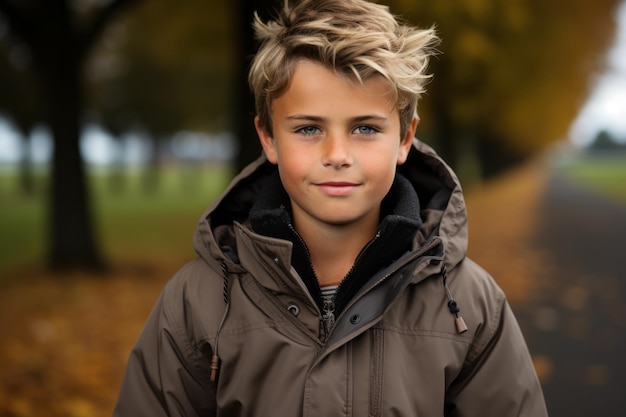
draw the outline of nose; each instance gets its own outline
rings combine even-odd
[[[339,168],[351,166],[353,162],[350,150],[349,138],[345,137],[345,135],[340,135],[334,134],[332,135],[328,135],[324,140],[322,144],[323,149],[322,152],[322,162],[324,166],[335,168]]]

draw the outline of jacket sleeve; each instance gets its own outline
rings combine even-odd
[[[548,415],[541,387],[524,338],[512,310],[501,292],[493,317],[482,330],[483,336],[478,338],[466,362],[465,368],[451,389],[446,415],[461,417],[503,417],[507,416],[526,417],[543,417]]]
[[[184,295],[179,291],[174,291],[170,282],[156,303],[130,355],[118,399],[113,413],[113,417],[136,417],[215,416],[215,395],[214,386],[209,383],[205,368],[208,361],[194,342],[190,340],[189,331],[184,324],[185,310]],[[210,350],[207,342],[203,346]]]

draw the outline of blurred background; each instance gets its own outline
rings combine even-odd
[[[0,416],[110,416],[130,349],[165,281],[194,255],[191,240],[198,217],[241,167],[260,155],[253,127],[253,103],[246,82],[247,64],[256,47],[249,24],[255,9],[264,19],[273,16],[281,0],[187,0],[182,2],[126,0],[0,0],[0,334]],[[457,170],[465,190],[470,222],[470,256],[486,268],[505,290],[526,336],[552,416],[623,416],[626,403],[621,377],[626,371],[626,274],[622,265],[626,240],[626,3],[620,0],[464,0],[454,1],[380,0],[413,25],[436,26],[443,41],[430,68],[435,75],[418,108],[421,119],[417,137],[430,144]]]

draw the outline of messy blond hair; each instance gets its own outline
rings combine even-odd
[[[260,47],[252,62],[248,78],[250,87],[254,94],[257,114],[261,126],[269,135],[273,135],[271,119],[272,100],[280,96],[288,88],[295,65],[302,58],[314,60],[340,73],[362,82],[372,76],[377,74],[385,78],[392,87],[393,100],[400,114],[402,138],[406,132],[416,111],[417,103],[430,76],[426,72],[429,58],[434,52],[438,39],[433,28],[427,29],[417,29],[399,23],[386,6],[362,0],[301,0],[292,5],[289,0],[284,0],[284,7],[276,19],[264,23],[256,13],[253,25]]]

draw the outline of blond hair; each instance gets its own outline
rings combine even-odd
[[[257,38],[261,43],[259,49],[252,62],[248,78],[250,87],[254,94],[257,113],[261,127],[272,136],[271,111],[272,100],[280,96],[288,88],[295,65],[302,58],[314,60],[338,72],[362,82],[377,73],[388,81],[392,89],[395,106],[399,111],[403,137],[415,113],[418,101],[430,76],[426,72],[429,59],[438,41],[434,29],[418,29],[401,24],[389,11],[388,7],[363,0],[301,0],[292,5],[286,0],[284,6],[277,19],[264,23],[256,13],[253,25]]]

